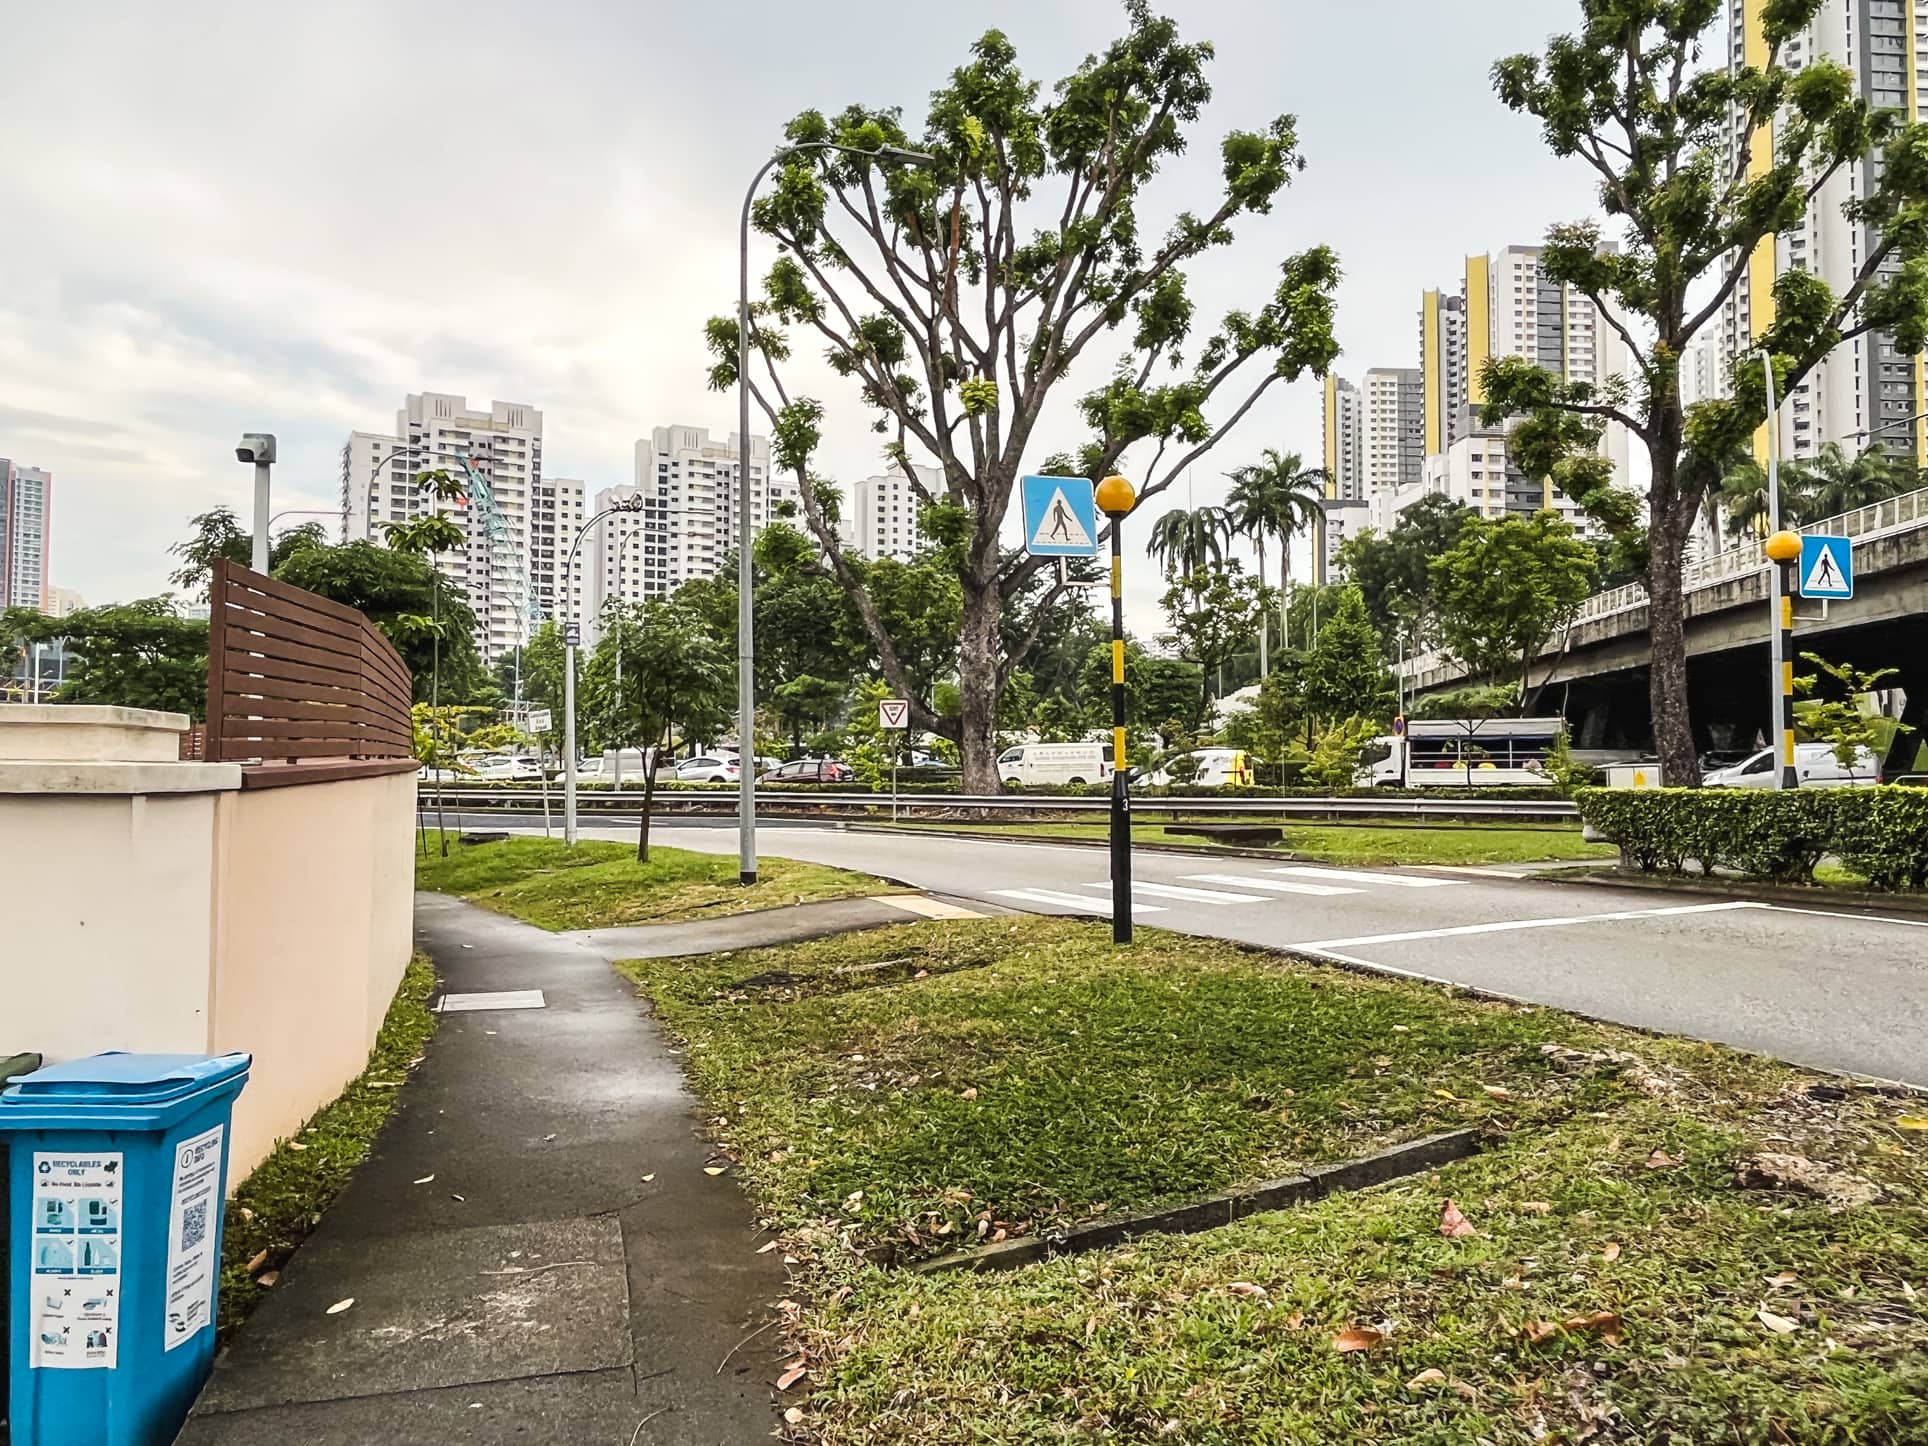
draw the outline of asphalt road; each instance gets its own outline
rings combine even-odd
[[[1348,869],[1140,849],[1134,851],[1134,914],[1145,925],[1277,948],[1448,982],[1643,1028],[1713,1040],[1809,1065],[1928,1086],[1928,920],[1521,878],[1500,869]],[[1101,849],[1029,841],[949,838],[770,822],[758,831],[762,852],[872,872],[953,898],[1043,914],[1109,912],[1108,859]],[[734,854],[735,820],[658,821],[651,836],[667,846]],[[599,820],[584,836],[634,837]],[[510,821],[470,815],[473,825],[503,827]]]

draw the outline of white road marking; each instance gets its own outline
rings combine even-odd
[[[1108,901],[1101,901],[1088,896],[1080,896],[1039,889],[991,890],[994,896],[1052,904],[1085,912],[1094,912],[1102,902],[1108,908]],[[1133,914],[1164,912],[1163,907],[1134,902],[1132,908]]]
[[[1361,892],[1359,888],[1315,884],[1228,874],[1194,874],[1183,876],[1189,880],[1303,895],[1324,896],[1341,895]]]
[[[1269,872],[1323,880],[1327,879],[1369,884],[1383,884],[1403,887],[1426,888],[1456,886],[1459,881],[1412,875],[1402,875],[1320,867],[1293,866],[1269,869]]]
[[[1217,906],[1242,902],[1268,902],[1262,895],[1191,888],[1145,882],[1134,881],[1132,887],[1134,894],[1143,893],[1159,897],[1211,904]],[[1102,881],[1084,886],[1096,889],[1111,890],[1109,882]]]
[[[543,991],[532,990],[458,993],[444,994],[437,1007],[438,1013],[505,1010],[540,1009],[547,1007]]]
[[[1875,922],[1914,927],[1928,928],[1928,920],[1815,909],[1769,903],[1764,906],[1774,911],[1868,922]]]
[[[1772,907],[1759,901],[1731,901],[1711,904],[1610,912],[1589,915],[1513,920],[1309,942],[1296,947],[1332,952],[1348,947],[1413,941],[1542,928],[1563,927],[1601,922],[1699,914]]]
[[[876,896],[878,902],[913,915],[930,919],[958,919],[984,917],[977,912],[956,904],[919,894],[903,895],[884,895]]]

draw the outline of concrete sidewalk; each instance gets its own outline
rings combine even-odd
[[[738,1446],[773,1433],[776,1330],[763,1330],[786,1283],[778,1254],[760,1255],[750,1208],[729,1173],[705,1174],[712,1161],[678,1063],[638,995],[606,963],[640,941],[555,935],[438,895],[417,895],[417,935],[452,994],[540,990],[545,1007],[448,1012],[373,1153],[223,1358],[179,1440],[191,1446],[545,1442]],[[746,926],[725,921],[676,929],[679,950],[740,947]],[[844,910],[843,928],[908,921],[901,910]],[[809,907],[785,911],[804,936],[825,931]]]

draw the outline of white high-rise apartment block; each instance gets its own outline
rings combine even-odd
[[[1828,442],[1839,442],[1851,453],[1876,443],[1910,466],[1928,461],[1928,379],[1921,356],[1899,352],[1890,333],[1870,332],[1843,342],[1798,385],[1780,408],[1780,451],[1784,457],[1809,458]],[[1843,206],[1862,199],[1880,174],[1881,158],[1840,168],[1812,200],[1799,227],[1759,243],[1722,311],[1719,342],[1725,359],[1745,354],[1774,319],[1774,278],[1790,270],[1807,271],[1825,280],[1838,297],[1850,286],[1877,239],[1868,224],[1843,215]],[[1813,22],[1784,48],[1782,64],[1796,72],[1822,59],[1841,65],[1852,74],[1859,92],[1873,107],[1918,116],[1928,62],[1928,10],[1911,0],[1824,0]],[[1729,67],[1766,64],[1767,50],[1762,23],[1765,0],[1728,0]],[[1743,143],[1748,141],[1748,172],[1758,176],[1772,164],[1772,125],[1750,139],[1735,124],[1730,131],[1730,156],[1737,164]],[[1766,455],[1765,427],[1756,436],[1756,456]]]
[[[1423,294],[1419,325],[1423,398],[1423,449],[1428,456],[1442,451],[1467,431],[1466,403],[1468,395],[1469,338],[1467,298],[1429,289]]]
[[[1682,352],[1679,371],[1679,384],[1683,406],[1691,406],[1699,402],[1723,398],[1728,394],[1729,386],[1719,328],[1709,328],[1703,330]]]
[[[1425,413],[1423,373],[1417,368],[1373,368],[1364,375],[1364,495],[1370,499],[1383,490],[1419,481],[1425,453]]]
[[[1464,289],[1468,332],[1467,403],[1475,408],[1485,400],[1478,376],[1489,357],[1526,358],[1564,381],[1600,385],[1627,374],[1630,361],[1624,341],[1587,295],[1545,276],[1542,247],[1513,245],[1493,254],[1467,256]],[[1600,448],[1613,464],[1616,483],[1625,486],[1629,478],[1628,435],[1623,427],[1609,423]]]
[[[383,522],[403,522],[438,509],[464,529],[466,544],[437,558],[438,568],[464,588],[477,620],[476,641],[485,661],[492,663],[534,631],[534,618],[556,616],[562,608],[582,602],[582,570],[565,588],[559,574],[570,541],[583,520],[584,484],[571,480],[542,479],[542,412],[525,404],[495,401],[487,412],[470,410],[464,397],[429,392],[409,395],[397,413],[393,435],[353,432],[341,452],[341,506],[343,539],[380,538]],[[466,486],[461,500],[440,503],[422,494],[413,481],[418,472],[445,467]],[[486,487],[492,506],[475,494],[475,477]]]
[[[1502,429],[1478,429],[1454,442],[1445,452],[1427,456],[1420,481],[1375,494],[1371,502],[1371,526],[1382,534],[1397,525],[1400,513],[1427,496],[1442,495],[1486,517],[1525,516],[1550,508],[1583,533],[1598,531],[1589,518],[1558,489],[1547,482],[1526,477],[1509,456],[1506,432]]]
[[[901,469],[864,477],[852,486],[838,532],[846,550],[872,560],[886,557],[908,561],[926,542],[920,520],[922,499]],[[943,475],[939,468],[912,464],[925,493],[936,498],[944,496]]]
[[[1350,382],[1335,375],[1328,375],[1325,381],[1323,424],[1323,465],[1328,478],[1326,493],[1332,499],[1360,500],[1366,495],[1365,401],[1359,389]]]
[[[0,458],[0,607],[25,607],[47,612],[51,598],[49,577],[53,480],[50,472]]]

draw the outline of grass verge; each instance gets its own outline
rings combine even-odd
[[[1584,842],[1579,829],[1559,825],[1492,827],[1468,824],[1283,824],[1273,817],[1251,820],[1283,827],[1283,841],[1274,848],[1311,861],[1366,866],[1445,864],[1468,865],[1617,859],[1615,847]],[[1106,823],[941,824],[947,830],[995,835],[1095,839],[1109,837]],[[1173,844],[1210,844],[1204,837],[1168,833],[1162,824],[1136,823],[1133,828],[1134,843],[1150,847]],[[1215,818],[1211,822],[1244,821]]]
[[[222,1344],[244,1323],[266,1289],[257,1282],[270,1271],[276,1272],[313,1229],[364,1159],[393,1109],[399,1089],[433,1031],[436,1017],[425,1007],[437,984],[429,958],[419,953],[412,958],[386,1016],[365,1070],[332,1102],[315,1113],[291,1140],[281,1141],[234,1192],[224,1215],[219,1335]]]
[[[447,859],[434,852],[416,863],[416,888],[460,896],[476,904],[549,930],[560,931],[716,917],[800,903],[871,895],[892,888],[882,879],[825,866],[769,857],[760,861],[758,883],[746,889],[739,882],[736,855],[710,854],[653,846],[648,863],[638,864],[631,844],[582,840],[573,850],[559,840],[514,836],[503,842],[473,846],[452,845]]]
[[[1928,1106],[1729,1051],[1147,930],[1133,951],[1114,950],[1101,927],[1058,920],[999,919],[913,926],[779,950],[625,966],[652,994],[756,1199],[795,1259],[793,1439],[842,1443],[1120,1441],[1245,1442],[1898,1442],[1928,1439]],[[1208,1191],[1463,1122],[1485,1124],[1490,1152],[1439,1172],[1189,1237],[1154,1237],[1001,1275],[924,1277],[871,1264],[860,1251],[887,1240],[911,1254]]]

